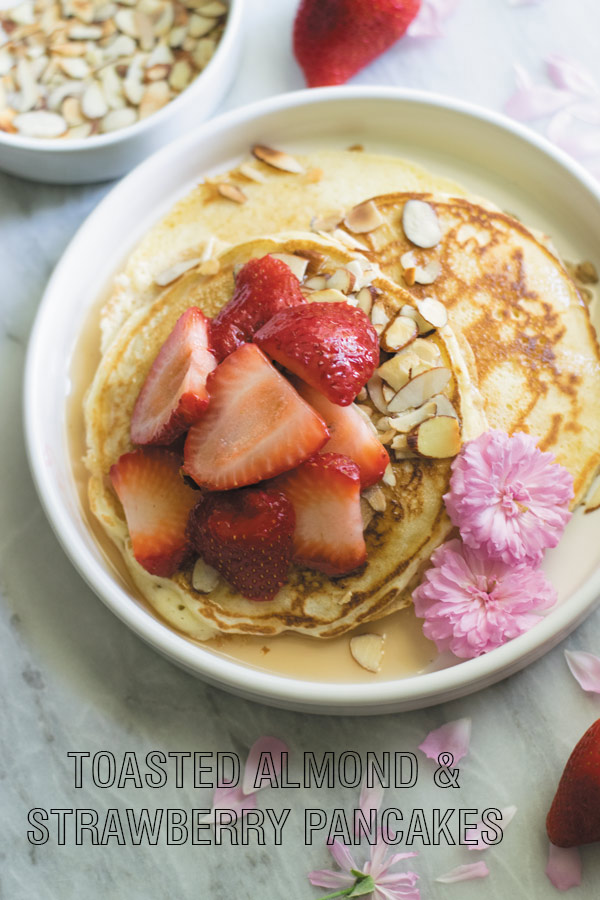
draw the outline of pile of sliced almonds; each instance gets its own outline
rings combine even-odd
[[[83,138],[124,128],[158,111],[188,86],[208,64],[221,37],[228,8],[222,0],[118,0],[25,0],[10,10],[0,10],[0,130],[33,138]]]

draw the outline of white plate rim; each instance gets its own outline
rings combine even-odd
[[[119,182],[83,222],[56,266],[43,295],[30,336],[26,358],[23,399],[26,448],[34,482],[47,517],[64,550],[85,581],[115,615],[156,650],[190,672],[229,691],[269,704],[315,712],[373,714],[427,706],[473,692],[511,675],[545,653],[570,633],[593,609],[600,600],[600,567],[561,605],[528,632],[487,654],[452,667],[401,679],[364,684],[309,681],[272,674],[209,652],[168,627],[133,601],[109,576],[107,570],[89,556],[61,498],[59,486],[48,479],[43,457],[43,439],[36,422],[37,361],[44,335],[44,323],[52,311],[56,292],[83,235],[114,205],[122,192],[144,181],[173,151],[195,143],[201,134],[203,140],[261,116],[295,107],[346,99],[387,99],[442,108],[505,129],[559,164],[581,183],[600,207],[600,185],[578,163],[536,133],[496,112],[436,93],[388,87],[345,86],[305,90],[271,97],[218,116],[155,153]]]

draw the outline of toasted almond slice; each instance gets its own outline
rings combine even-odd
[[[382,301],[378,301],[373,304],[371,312],[371,321],[378,334],[382,333],[389,322],[389,316]]]
[[[363,532],[367,529],[374,516],[374,511],[368,502],[361,497],[360,504],[362,521],[363,527]]]
[[[80,124],[70,127],[65,136],[72,139],[83,139],[89,137],[92,133],[93,127],[92,123],[87,121]]]
[[[397,352],[405,347],[418,337],[418,326],[414,319],[398,315],[388,327],[385,331],[382,337],[382,345],[385,350],[389,352]]]
[[[211,567],[200,557],[196,562],[192,574],[192,586],[194,590],[203,593],[210,593],[217,585],[220,577],[218,571]]]
[[[61,108],[61,112],[65,120],[70,128],[83,124],[84,120],[80,101],[77,97],[69,96],[64,101]]]
[[[307,297],[311,302],[348,302],[348,297],[339,290],[326,288],[326,289],[311,292]]]
[[[433,397],[432,400],[436,406],[436,415],[441,416],[448,416],[458,418],[458,415],[454,406],[447,396],[443,394],[440,394]]]
[[[441,265],[438,260],[433,260],[424,266],[417,266],[414,270],[414,283],[422,284],[424,285],[433,283],[437,279],[441,272]],[[405,272],[405,281],[407,272]]]
[[[193,259],[183,260],[171,266],[157,275],[154,280],[157,285],[162,287],[172,283],[184,273],[202,262],[201,258],[195,258]]]
[[[129,106],[124,108],[111,110],[102,120],[100,124],[100,129],[103,133],[107,133],[133,125],[137,120],[137,111]]]
[[[176,61],[171,70],[169,77],[169,85],[175,90],[180,92],[184,90],[190,82],[193,74],[191,65],[184,58]]]
[[[350,641],[350,652],[357,663],[363,668],[371,672],[376,673],[380,671],[384,652],[384,645],[385,635],[370,633],[353,636]]]
[[[144,64],[146,68],[151,68],[157,65],[171,65],[174,61],[174,56],[170,48],[165,44],[159,43],[154,48],[146,60]]]
[[[221,17],[227,13],[227,6],[219,0],[212,0],[199,8],[202,15],[214,18]]]
[[[380,366],[376,371],[381,378],[396,391],[397,391],[407,383],[411,376],[411,371],[420,361],[418,356],[412,354],[409,345],[409,348],[396,354]]]
[[[89,119],[96,119],[101,118],[107,114],[108,110],[108,106],[100,85],[96,82],[92,82],[83,93],[81,102],[83,114]]]
[[[236,185],[226,182],[216,184],[216,186],[218,191],[221,196],[236,203],[241,204],[246,202],[247,198],[243,191]]]
[[[216,26],[213,18],[208,17],[198,14],[194,14],[189,18],[188,33],[191,38],[200,38],[206,36]]]
[[[266,183],[267,179],[264,174],[249,163],[244,163],[240,165],[239,170],[242,175],[252,181],[258,183]]]
[[[411,287],[415,284],[416,280],[416,267],[412,267],[404,270],[403,274],[403,278],[406,284]]]
[[[373,293],[370,287],[363,287],[357,294],[357,306],[362,309],[364,313],[368,316],[370,315],[373,304]]]
[[[393,470],[392,464],[389,462],[386,468],[382,477],[382,481],[388,486],[393,487],[396,485],[396,477]]]
[[[311,221],[311,230],[317,232],[329,232],[334,230],[340,223],[343,217],[343,211],[336,211],[320,217],[314,217]]]
[[[433,340],[421,338],[417,338],[411,345],[410,350],[414,353],[423,361],[427,363],[438,363],[441,359],[441,354],[438,346]]]
[[[165,3],[163,7],[161,14],[154,24],[154,35],[158,37],[166,37],[174,25],[174,3]]]
[[[139,117],[142,119],[152,114],[160,109],[168,103],[170,98],[170,93],[168,85],[166,81],[157,81],[150,84],[145,91],[139,107]]]
[[[196,41],[195,47],[191,51],[192,59],[197,69],[201,71],[206,67],[212,58],[216,50],[217,42],[216,37],[210,36]]]
[[[355,282],[355,276],[346,268],[339,268],[329,278],[327,283],[329,288],[341,291],[344,294],[348,294],[353,290]]]
[[[363,495],[367,501],[376,512],[384,512],[387,504],[385,495],[382,489],[379,485],[374,485],[363,492]]]
[[[420,455],[429,458],[442,459],[456,456],[460,450],[461,446],[460,426],[456,418],[449,416],[435,416],[422,423],[407,435],[407,441],[409,448]]]
[[[387,405],[383,396],[383,381],[378,372],[375,372],[367,384],[367,388],[371,401],[378,410],[383,414],[387,414],[388,410]]]
[[[402,452],[411,453],[408,447],[407,435],[403,433],[399,433],[393,440],[391,446],[394,451],[398,452]]]
[[[372,280],[376,273],[372,264],[367,259],[352,259],[345,267],[355,276],[354,290],[359,290],[365,287],[371,286]]]
[[[355,206],[349,211],[344,220],[345,226],[354,233],[366,233],[371,231],[380,226],[384,221],[377,207],[373,201],[369,200]]]
[[[90,69],[88,64],[85,59],[78,57],[71,58],[65,57],[59,61],[60,68],[70,79],[84,79],[89,75]]]
[[[357,395],[356,400],[359,402],[363,402],[367,400],[368,399],[368,395],[367,391],[365,387],[363,387],[359,392]]]
[[[56,138],[63,134],[67,131],[67,124],[62,116],[55,113],[42,110],[29,111],[16,116],[13,120],[13,125],[21,135],[28,137],[43,138]]]
[[[162,81],[168,79],[171,68],[169,65],[164,64],[160,64],[145,68],[145,78],[146,82],[151,82]]]
[[[288,266],[299,281],[302,281],[306,272],[308,265],[308,259],[294,254],[282,253],[272,253],[269,255],[283,262]],[[323,281],[326,283],[324,278]]]
[[[425,403],[417,409],[410,410],[397,416],[389,417],[390,427],[396,432],[407,434],[423,421],[437,414],[437,405],[433,400]]]
[[[423,248],[430,248],[435,246],[440,242],[442,235],[437,215],[433,207],[428,203],[415,199],[410,199],[405,203],[402,214],[402,223],[406,237],[414,244]]]
[[[439,301],[434,298],[428,297],[421,300],[416,301],[418,311],[420,316],[429,326],[428,330],[435,328],[441,328],[448,324],[448,314],[444,305]]]
[[[382,392],[385,403],[388,404],[392,400],[396,393],[393,388],[391,388],[388,384],[384,383],[382,387]]]
[[[445,367],[435,367],[422,372],[409,380],[397,393],[388,406],[389,413],[395,412],[399,413],[412,408],[418,408],[435,395],[441,393],[448,384],[451,377],[451,371]]]
[[[296,251],[296,255],[307,259],[308,262],[307,273],[311,275],[317,274],[320,270],[325,260],[325,255],[317,250],[304,248],[304,249]]]
[[[253,145],[252,152],[255,157],[276,169],[294,174],[304,174],[304,169],[295,158],[288,154],[263,145]]]
[[[418,264],[418,263],[413,250],[404,253],[400,258],[400,262],[403,268],[404,269],[415,268]]]
[[[351,249],[366,251],[369,249],[364,243],[362,243],[342,229],[336,228],[331,234],[332,237]]]
[[[313,291],[319,291],[324,290],[327,286],[327,279],[323,276],[318,275],[312,277],[308,279],[304,282],[303,287]]]

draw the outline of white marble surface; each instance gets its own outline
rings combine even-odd
[[[413,864],[422,877],[422,898],[552,898],[556,893],[544,877],[546,847],[544,817],[563,764],[574,742],[600,713],[600,698],[585,696],[568,672],[563,656],[564,647],[600,652],[600,613],[594,614],[563,644],[527,670],[480,694],[421,712],[371,719],[309,717],[254,705],[209,688],[165,662],[133,636],[102,605],[73,570],[54,537],[37,500],[26,463],[21,416],[21,384],[26,341],[45,282],[73,232],[110,186],[64,188],[30,184],[0,174],[1,367],[2,403],[0,505],[0,666],[3,688],[0,698],[0,775],[1,793],[0,896],[3,900],[109,898],[133,900],[250,898],[306,900],[320,895],[305,880],[308,870],[330,864],[319,838],[311,849],[303,846],[302,825],[304,807],[354,807],[357,793],[349,790],[265,792],[258,805],[293,808],[281,847],[176,847],[64,846],[31,846],[26,840],[26,815],[30,807],[181,807],[208,806],[211,792],[167,786],[161,790],[74,788],[68,751],[135,750],[141,757],[149,750],[233,750],[243,756],[256,737],[267,732],[286,740],[296,761],[305,750],[414,750],[429,729],[464,715],[473,718],[472,751],[461,767],[461,791],[449,799],[430,787],[432,769],[424,764],[417,789],[390,793],[385,804],[409,808],[505,806],[513,802],[520,808],[501,845],[485,854],[492,874],[487,880],[457,885],[434,884],[435,876],[478,855],[459,848],[425,848]],[[503,0],[462,0],[443,39],[400,44],[355,80],[362,83],[393,83],[449,93],[499,110],[513,89],[512,60],[516,58],[541,77],[543,56],[554,51],[580,58],[600,77],[597,37],[600,26],[600,9],[595,0],[551,0],[514,9]],[[273,93],[302,87],[301,75],[290,57],[290,30],[295,0],[247,0],[247,44],[240,73],[226,105],[230,108]],[[600,852],[597,845],[583,850],[584,884],[574,895],[591,900],[600,895]]]

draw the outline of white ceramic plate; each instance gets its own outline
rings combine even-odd
[[[217,118],[144,162],[109,194],[79,230],[53,274],[40,307],[30,341],[25,382],[25,423],[31,466],[44,508],[68,556],[96,593],[134,631],[166,657],[205,680],[246,697],[279,706],[314,712],[371,714],[423,707],[483,688],[519,670],[555,645],[592,611],[600,592],[600,543],[597,539],[600,514],[574,517],[559,548],[548,555],[546,568],[560,592],[560,605],[528,633],[485,656],[399,680],[357,684],[306,681],[269,674],[210,653],[167,628],[129,595],[107,564],[82,515],[67,450],[64,424],[71,354],[89,311],[101,289],[145,231],[204,174],[229,168],[247,155],[250,144],[261,142],[296,151],[320,145],[341,148],[360,141],[370,150],[386,152],[412,159],[441,174],[452,177],[553,236],[560,251],[567,259],[594,259],[600,227],[600,193],[594,180],[564,155],[533,134],[498,115],[434,95],[393,89],[344,87],[308,91],[276,97]]]

